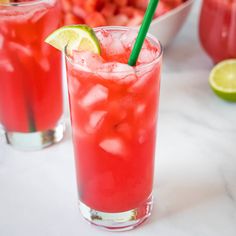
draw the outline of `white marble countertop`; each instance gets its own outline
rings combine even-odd
[[[222,101],[213,94],[208,85],[208,77],[212,64],[200,47],[197,37],[197,23],[199,4],[197,2],[189,19],[171,47],[165,52],[159,121],[157,158],[156,163],[155,205],[152,216],[145,224],[133,231],[122,233],[126,236],[158,235],[165,236],[236,236],[236,128],[235,124],[236,116],[236,105]],[[2,139],[0,146],[0,236],[72,236],[111,235],[116,234],[103,231],[89,225],[82,218],[78,210],[73,157],[73,151],[69,131],[62,143],[39,152],[28,153],[17,151],[6,145]]]

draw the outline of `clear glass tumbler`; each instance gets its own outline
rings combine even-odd
[[[151,214],[156,135],[156,131],[159,97],[162,54],[162,48],[160,44],[153,36],[148,35],[146,43],[156,50],[156,55],[150,63],[142,63],[134,68],[122,63],[113,62],[105,64],[100,69],[88,70],[87,65],[80,56],[76,59],[67,55],[66,57],[71,116],[79,198],[79,205],[83,217],[93,224],[114,231],[121,231],[131,229],[143,222]],[[103,47],[102,56],[106,57],[110,46],[117,52],[116,58],[121,61],[131,49],[129,42],[129,29],[125,27],[104,27],[95,29],[98,39],[100,33],[115,36],[116,40]],[[119,51],[118,47],[121,37],[128,48],[123,52]],[[97,62],[95,56],[91,56],[86,63],[95,68]],[[84,67],[76,60],[81,60]],[[89,54],[84,53],[85,60]],[[143,54],[148,53],[144,48]],[[100,43],[104,43],[100,37]],[[125,38],[127,36],[127,45]]]
[[[34,150],[43,148],[61,140],[63,136],[64,126],[62,119],[63,111],[62,81],[61,64],[61,56],[59,52],[45,43],[44,42],[46,36],[60,26],[61,10],[59,3],[55,0],[31,0],[27,1],[20,1],[12,3],[0,3],[0,84],[0,121],[5,131],[8,143],[19,149],[26,150]]]

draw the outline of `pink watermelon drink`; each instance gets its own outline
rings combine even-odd
[[[45,43],[44,40],[47,35],[60,26],[60,7],[57,1],[53,0],[37,0],[33,1],[21,1],[16,3],[0,4],[0,71],[0,122],[3,126],[7,134],[8,142],[20,148],[27,149],[37,149],[48,145],[62,138],[63,129],[58,124],[63,112],[62,95],[61,66],[61,57],[59,52]]]
[[[223,1],[219,0],[204,0],[202,6],[201,14],[200,18],[199,31],[200,38],[202,45],[205,50],[215,63],[217,63],[223,60],[232,58],[236,58],[236,0],[227,0]]]
[[[132,67],[127,65],[131,50],[138,32],[126,28],[104,27],[95,30],[101,46],[101,55],[85,51],[73,51],[72,56],[67,56],[67,69],[72,126],[80,204],[80,208],[84,217],[95,224],[113,228],[126,227],[130,225],[143,221],[150,213],[153,182],[157,116],[158,112],[162,50],[158,41],[150,36],[146,39],[136,66]],[[108,219],[114,223],[117,214],[125,221],[117,226],[111,226],[111,222],[104,222]]]

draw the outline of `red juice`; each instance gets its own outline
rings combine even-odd
[[[154,167],[154,160],[156,136],[156,127],[159,98],[161,58],[162,53],[160,44],[152,39],[146,40],[136,67],[129,67],[127,63],[137,32],[127,32],[127,28],[105,28],[106,30],[100,29],[96,31],[102,47],[101,56],[87,52],[74,52],[73,58],[67,57],[67,69],[71,116],[79,195],[82,213],[84,217],[96,224],[101,224],[93,221],[93,216],[88,217],[82,208],[85,206],[96,211],[96,216],[100,216],[98,212],[115,214],[136,209],[134,220],[147,217],[150,213],[150,198],[152,194]],[[104,226],[114,228],[109,223]],[[125,227],[123,224],[118,227]]]
[[[61,9],[57,1],[51,0],[37,0],[28,2],[20,2],[13,4],[0,5],[0,67],[0,121],[7,133],[8,132],[26,133],[33,132],[40,132],[50,130],[56,127],[62,115],[63,111],[61,69],[61,57],[58,51],[44,43],[46,36],[60,26]]]
[[[212,59],[215,64],[223,60],[232,58],[236,58],[236,0],[204,0],[202,4],[202,8],[200,18],[199,30],[200,40],[204,49]]]

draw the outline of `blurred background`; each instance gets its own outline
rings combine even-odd
[[[197,235],[211,236],[236,236],[236,168],[235,145],[236,132],[235,123],[236,112],[235,103],[229,103],[217,97],[210,88],[208,80],[210,72],[214,66],[212,59],[207,55],[200,44],[198,30],[201,1],[188,1],[171,12],[158,15],[152,26],[153,34],[172,35],[163,37],[163,42],[166,46],[164,54],[158,130],[156,164],[156,182],[154,188],[155,195],[153,216],[139,230],[122,233],[126,236],[160,235],[165,236],[193,236]],[[6,236],[43,236],[50,236],[105,235],[110,233],[100,231],[84,223],[77,207],[77,197],[75,177],[73,151],[70,132],[68,106],[66,101],[66,115],[67,129],[65,137],[61,143],[50,148],[37,152],[29,153],[23,153],[11,148],[0,137],[0,236]],[[74,21],[84,23],[81,10],[73,1],[62,0],[65,14],[64,22],[69,23]],[[90,0],[84,1],[75,1],[81,4],[92,2]],[[116,4],[122,4],[122,0],[118,0]],[[124,22],[128,23],[127,19],[123,17]],[[93,13],[101,18],[101,14]],[[96,19],[94,15],[90,19]]]

